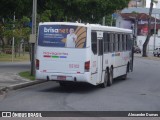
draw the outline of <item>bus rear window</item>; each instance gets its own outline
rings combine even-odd
[[[77,48],[85,48],[86,46],[87,30],[87,29],[88,28],[79,26],[63,25],[40,25],[39,28],[38,44],[39,46],[54,47],[60,47]]]

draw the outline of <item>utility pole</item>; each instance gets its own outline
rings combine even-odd
[[[102,25],[106,26],[105,25],[105,16],[104,16],[102,21]]]
[[[113,13],[111,16],[111,26],[113,26]]]
[[[15,39],[13,35],[13,39],[12,39],[12,63],[14,58],[14,43],[15,43]],[[13,23],[13,30],[15,28],[15,12],[14,12],[14,17],[13,18],[14,23]],[[13,31],[14,31],[14,30]]]
[[[137,26],[138,22],[138,19],[136,18],[138,17],[134,18],[134,23],[132,31],[133,33],[132,47],[132,51],[131,58],[132,56],[131,63],[131,71],[133,72],[134,58],[134,46],[138,44],[136,43],[137,37],[137,30],[138,24]]]
[[[157,22],[156,18],[156,14],[155,13],[155,18],[154,31],[154,38],[153,49],[157,48],[155,47],[156,41],[156,26]]]
[[[33,37],[32,41],[30,38],[31,48],[31,75],[34,75],[35,71],[35,49],[36,35],[36,23],[37,9],[37,0],[33,0],[33,4],[32,17],[32,39]]]
[[[135,21],[135,44],[137,47],[137,35],[138,23],[138,18],[136,16]]]

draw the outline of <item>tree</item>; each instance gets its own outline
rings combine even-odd
[[[8,40],[12,42],[12,39],[14,36],[15,40],[15,58],[18,50],[19,52],[20,50],[19,51],[20,47],[21,46],[19,46],[22,39],[23,39],[23,40],[28,42],[29,38],[29,34],[31,33],[31,29],[28,25],[28,24],[30,21],[30,19],[28,17],[24,16],[23,15],[22,19],[16,19],[14,23],[14,21],[10,19],[7,21],[5,23],[3,34]],[[14,25],[16,27],[13,27],[13,23]]]
[[[4,46],[5,48],[4,44],[5,46],[4,37],[4,26],[1,22],[0,27],[0,40],[2,44],[2,51],[4,51]]]
[[[50,10],[51,12],[50,22],[51,21],[76,21],[81,18],[82,22],[96,23],[100,23],[102,21],[102,17],[108,15],[112,13],[116,10],[120,10],[127,6],[130,0],[38,0],[37,3],[37,10],[39,15],[43,14],[45,12],[43,11]],[[8,19],[8,18],[12,19],[13,18],[13,14],[15,11],[16,15],[16,18],[21,19],[23,15],[24,16],[31,18],[32,10],[32,0],[1,0],[0,9],[1,7],[0,15],[0,19],[4,19],[2,18]],[[44,20],[47,18],[43,18]]]
[[[32,0],[1,0],[0,9],[1,7],[0,15],[0,19],[3,18],[11,18],[12,20],[13,16],[14,11],[16,14],[16,16],[18,19],[22,17],[23,16],[30,16],[32,12]]]
[[[148,34],[145,41],[143,45],[143,52],[142,56],[145,57],[147,57],[147,46],[149,42],[151,35],[151,18],[153,7],[153,3],[155,2],[156,4],[156,1],[155,0],[151,0],[150,5],[149,12],[148,25]]]
[[[110,19],[110,14],[117,10],[120,10],[127,6],[127,5],[130,0],[38,0],[37,3],[37,7],[38,15],[39,17],[37,21],[39,22],[52,21],[65,21],[74,22],[78,20],[80,20],[85,23],[102,23],[102,18],[105,16]],[[2,44],[2,45],[4,49],[4,37],[6,37],[9,39],[11,39],[15,33],[16,39],[22,38],[22,32],[27,28],[22,27],[18,27],[21,23],[17,22],[18,21],[22,21],[20,20],[24,18],[22,17],[25,16],[29,18],[31,18],[32,14],[32,0],[1,0],[0,9],[1,7],[0,16],[0,40]],[[16,24],[18,28],[15,28],[15,32],[13,33],[12,29],[13,25],[13,21],[14,11],[15,13],[17,21],[16,20],[17,24],[15,23]]]
[[[52,21],[76,21],[80,19],[81,19],[82,22],[97,23],[101,23],[103,16],[110,15],[112,12],[113,14],[115,10],[120,10],[127,6],[127,5],[130,0],[53,0],[47,0],[45,4],[45,8],[52,11]]]
[[[50,22],[51,16],[51,10],[45,10],[42,14],[38,14],[37,21],[40,22]]]

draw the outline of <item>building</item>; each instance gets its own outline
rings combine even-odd
[[[121,13],[117,16],[116,25],[117,27],[130,29],[134,29],[134,25],[137,24],[137,35],[144,35],[142,36],[149,34],[147,33],[148,29],[148,21],[149,15],[148,15],[144,13]],[[159,29],[160,29],[160,19],[159,19],[152,17],[151,18],[151,33],[154,34],[155,32],[154,30],[156,30],[156,35],[157,34]],[[156,28],[155,26],[156,23]]]
[[[146,0],[131,0],[128,5],[129,9],[131,7],[146,7]]]
[[[142,47],[148,33],[148,18],[149,8],[137,7],[129,7],[131,8],[126,8],[121,11],[122,12],[118,14],[116,18],[116,26],[118,27],[131,29],[136,33],[137,37],[136,42],[138,46],[142,49]],[[160,33],[160,9],[154,8],[152,12],[151,25],[151,31],[152,35],[150,39],[150,41],[148,45],[148,50],[152,51],[154,48],[159,47],[160,47],[160,38],[158,33]]]
[[[131,0],[128,5],[128,8],[135,7],[149,8],[150,6],[150,4],[151,0]],[[158,2],[153,4],[153,8],[160,8],[160,0],[155,0]]]

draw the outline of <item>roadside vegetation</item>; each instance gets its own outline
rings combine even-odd
[[[13,62],[16,62],[29,61],[30,59],[29,55],[30,57],[29,53],[23,53],[25,54],[21,54],[20,56],[18,55],[15,59],[15,55],[13,58]],[[12,54],[10,54],[0,53],[0,62],[11,62],[12,60]]]
[[[28,71],[24,71],[26,72],[20,72],[19,75],[24,78],[31,80],[35,80],[35,76],[31,76],[30,72]]]

